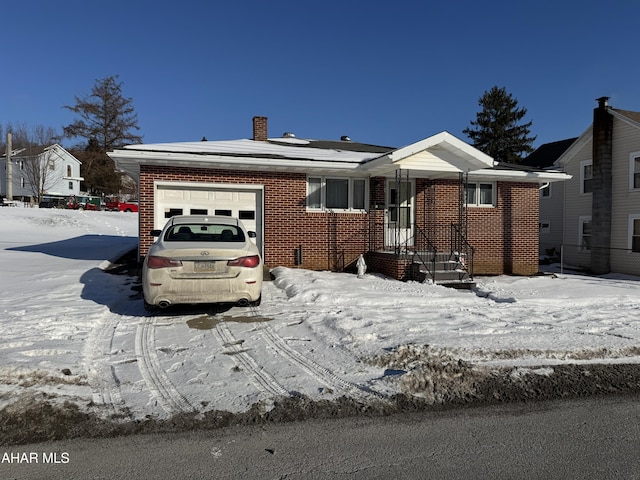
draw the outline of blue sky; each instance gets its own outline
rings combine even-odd
[[[336,0],[310,1],[298,0],[154,1],[4,0],[0,9],[3,37],[0,61],[0,124],[41,125],[58,129],[74,120],[73,114],[61,107],[75,104],[74,97],[88,95],[96,80],[118,74],[126,97],[132,98],[144,143],[250,138],[253,115],[268,116],[271,137],[290,131],[301,138],[336,139],[348,134],[354,141],[400,147],[445,130],[468,142],[462,132],[479,112],[478,98],[493,86],[505,87],[528,112],[525,121],[533,121],[534,146],[579,135],[589,126],[597,97],[609,96],[612,107],[640,111],[640,63],[637,50],[640,4],[637,0],[583,1],[439,1],[411,0],[377,1]]]

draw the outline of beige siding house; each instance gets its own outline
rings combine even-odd
[[[594,112],[594,123],[555,161],[555,166],[573,177],[564,183],[563,222],[563,241],[564,263],[578,266],[599,274],[611,272],[640,275],[640,113],[612,108],[608,105],[607,98],[603,96]],[[549,200],[551,204],[560,201],[554,196]]]

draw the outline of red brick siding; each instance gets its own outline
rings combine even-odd
[[[535,274],[538,270],[538,185],[529,183],[497,182],[497,203],[495,207],[471,207],[467,208],[468,222],[468,240],[475,249],[475,274],[497,274],[506,273],[522,275]],[[419,189],[417,197],[417,220],[419,224],[422,220],[421,215],[430,215],[441,229],[452,223],[458,223],[458,208],[459,190],[457,181],[439,181],[434,184],[435,194],[435,213],[421,213],[420,203],[427,194],[426,188]],[[446,250],[449,236],[442,234],[437,248]]]
[[[335,214],[311,213],[306,211],[306,174],[279,172],[245,172],[217,169],[201,169],[142,165],[140,175],[141,200],[139,213],[141,230],[140,253],[145,256],[154,238],[147,234],[152,230],[154,221],[153,192],[154,181],[178,181],[237,184],[255,184],[264,186],[264,238],[265,264],[270,267],[279,266],[294,267],[296,249],[302,248],[303,267],[311,269],[336,269],[354,262],[360,253],[368,251],[368,214]]]
[[[145,256],[154,238],[147,234],[154,228],[153,193],[154,181],[180,181],[237,184],[252,184],[264,186],[264,230],[265,264],[270,267],[280,266],[295,267],[295,251],[301,248],[303,264],[299,266],[310,269],[339,269],[355,262],[359,254],[381,249],[384,242],[383,222],[384,211],[374,209],[375,205],[384,206],[385,182],[381,177],[370,180],[371,206],[369,214],[327,213],[306,212],[306,177],[305,173],[240,171],[141,165],[140,180],[140,253]],[[527,275],[536,273],[538,269],[538,184],[498,182],[497,204],[496,208],[472,208],[468,210],[469,225],[468,234],[470,243],[475,247],[475,274],[509,273]],[[418,179],[416,183],[416,222],[439,231],[458,221],[458,181]],[[402,278],[406,265],[392,266],[386,265],[370,266],[369,271],[395,271]],[[439,248],[446,250],[450,245],[441,239]]]

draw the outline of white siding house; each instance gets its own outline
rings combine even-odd
[[[27,201],[34,201],[38,195],[48,195],[54,197],[67,197],[71,195],[80,195],[80,183],[83,179],[80,175],[80,161],[58,144],[47,147],[37,147],[19,150],[11,155],[12,198]],[[7,159],[4,155],[0,160],[1,175],[0,176],[0,192],[3,196],[7,196]]]

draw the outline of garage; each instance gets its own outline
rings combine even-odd
[[[256,242],[261,251],[263,250],[263,197],[263,186],[234,184],[235,185],[174,182],[155,182],[155,191],[154,228],[160,229],[164,226],[168,219],[176,215],[213,215],[234,217],[240,219],[247,230],[256,232]]]

